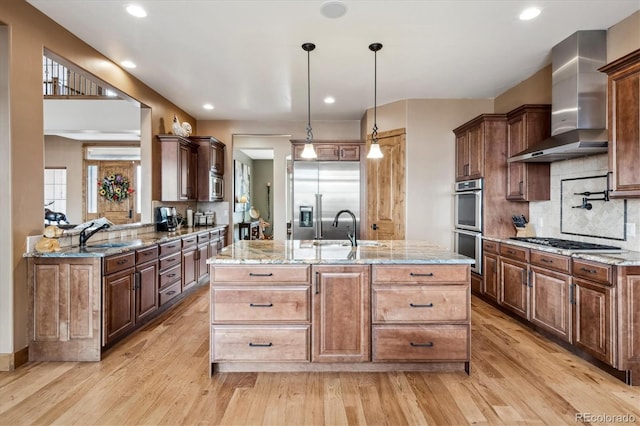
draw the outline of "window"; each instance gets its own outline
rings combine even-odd
[[[44,181],[44,192],[45,196],[44,203],[45,207],[53,211],[58,212],[66,213],[67,207],[67,172],[66,168],[45,168]]]
[[[97,188],[98,176],[98,165],[88,165],[87,168],[86,196],[87,208],[87,213],[97,213],[97,194],[98,186]]]

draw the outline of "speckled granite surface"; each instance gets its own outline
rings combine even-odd
[[[204,227],[182,228],[173,232],[148,232],[139,234],[135,237],[114,238],[99,240],[90,240],[85,248],[77,245],[62,247],[60,251],[48,253],[41,253],[34,251],[26,253],[22,257],[103,257],[128,252],[156,244],[176,240],[191,234],[197,234],[208,231],[225,228],[228,225],[218,225],[220,226]]]
[[[364,264],[472,264],[474,260],[439,247],[425,241],[408,241],[404,240],[382,241],[359,241],[357,247],[353,248],[345,240],[331,241],[325,240],[320,243],[312,240],[293,241],[273,240],[259,240],[251,241],[245,240],[226,247],[214,257],[206,261],[211,264]]]
[[[511,244],[511,245],[523,247],[551,253],[559,254],[581,259],[604,263],[606,264],[622,266],[640,266],[640,252],[623,250],[619,253],[598,253],[594,252],[586,253],[574,253],[569,250],[566,250],[513,240],[507,237],[501,237],[483,236],[482,238],[485,240]]]

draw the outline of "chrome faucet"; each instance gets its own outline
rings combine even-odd
[[[103,224],[97,228],[87,233],[86,234],[87,229],[91,228],[94,224],[94,222],[91,223],[91,224],[81,230],[79,237],[79,243],[80,247],[85,247],[88,239],[92,236],[99,231],[103,229],[109,228],[111,226],[107,223]]]
[[[351,211],[346,209],[338,212],[335,217],[333,223],[333,227],[337,227],[338,225],[338,221],[339,217],[342,213],[346,213],[350,215],[352,219],[352,221],[353,233],[348,233],[347,236],[352,246],[353,247],[357,246],[356,231],[356,218],[355,214]]]

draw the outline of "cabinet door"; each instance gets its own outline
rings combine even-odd
[[[159,305],[158,292],[159,283],[158,276],[158,261],[153,261],[142,264],[136,267],[136,305],[135,318],[136,322],[151,314],[157,310]]]
[[[498,301],[499,271],[499,267],[498,256],[494,254],[485,254],[483,257],[483,276],[484,284],[483,289],[484,295],[494,301]]]
[[[533,324],[537,325],[554,334],[567,342],[571,342],[571,306],[569,294],[570,290],[571,278],[568,274],[564,274],[533,266],[531,266],[531,299],[530,320]]]
[[[217,175],[222,176],[224,175],[224,163],[225,165],[224,156],[224,152],[225,146],[221,143],[211,142],[210,159],[210,167],[212,172]]]
[[[183,291],[192,286],[196,284],[197,280],[197,260],[196,253],[197,251],[195,247],[185,250],[183,250],[182,255],[182,289]]]
[[[590,282],[585,280],[574,278],[574,293],[573,297],[574,307],[574,343],[576,347],[611,365],[613,360],[612,303],[612,292],[611,287]]]
[[[191,151],[188,145],[184,144],[179,144],[179,165],[178,169],[179,179],[179,200],[185,200],[189,199],[191,189],[189,179],[189,170],[191,159]]]
[[[370,337],[371,333],[370,304],[370,277],[368,266],[336,266],[321,265],[313,267],[312,272],[313,286],[312,349],[312,362],[364,362],[370,360]]]
[[[134,269],[132,268],[121,272],[105,276],[104,281],[105,306],[104,307],[104,344],[109,343],[119,336],[127,333],[135,324],[135,303],[134,280]]]
[[[515,261],[509,259],[501,258],[500,263],[500,284],[499,303],[523,318],[528,319],[528,298],[529,296],[527,275],[528,273],[528,264]]]
[[[326,161],[336,161],[340,159],[339,145],[335,144],[315,144],[314,148],[316,152],[318,162],[321,160]]]
[[[209,242],[198,246],[196,259],[197,265],[197,280],[198,282],[206,277],[208,273],[208,266],[206,262],[208,257],[209,247]]]
[[[456,136],[456,181],[464,180],[468,178],[468,173],[467,168],[469,164],[469,148],[467,135],[466,131],[457,135]]]
[[[340,161],[360,161],[360,145],[340,145]]]
[[[507,200],[525,200],[524,190],[525,178],[525,171],[526,163],[507,163]],[[509,121],[508,126],[508,150],[507,157],[510,157],[526,149],[525,130],[526,123],[522,115]]]
[[[469,180],[483,177],[484,171],[484,124],[482,123],[468,130],[468,135],[469,153],[468,168],[467,166]]]

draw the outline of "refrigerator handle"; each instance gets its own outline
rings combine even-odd
[[[322,194],[318,193],[316,195],[316,220],[315,239],[321,239],[322,237]]]

